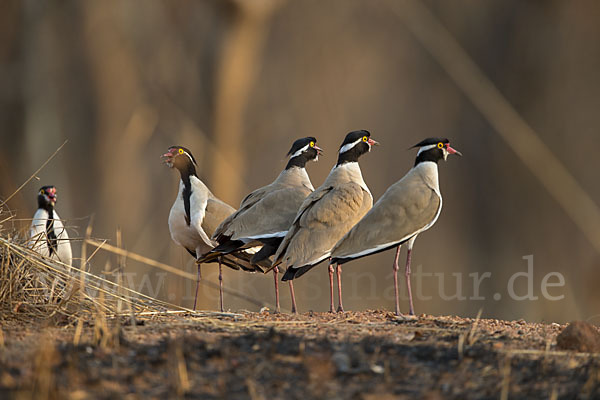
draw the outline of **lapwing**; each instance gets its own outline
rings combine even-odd
[[[367,214],[336,244],[331,253],[331,263],[340,265],[353,260],[393,248],[397,248],[393,265],[395,294],[395,313],[400,316],[398,281],[397,277],[399,253],[402,244],[407,243],[407,256],[405,274],[409,300],[409,313],[414,315],[410,275],[411,254],[414,242],[418,235],[431,227],[439,217],[442,207],[442,198],[439,187],[438,174],[438,160],[446,160],[449,154],[463,155],[451,147],[447,138],[427,138],[412,148],[419,148],[414,167],[401,179],[390,187]]]
[[[57,259],[68,266],[72,266],[72,251],[68,234],[63,223],[55,209],[57,198],[57,192],[54,186],[50,185],[40,188],[37,196],[38,204],[38,208],[33,217],[29,233],[30,243],[33,249],[44,256],[48,256],[52,258]]]
[[[358,162],[360,156],[370,151],[372,146],[378,144],[365,129],[348,133],[340,147],[337,162],[322,185],[306,198],[276,253],[273,266],[283,263],[287,268],[282,280],[289,281],[299,277],[321,262],[329,258],[334,245],[349,229],[363,217],[372,206],[373,202],[372,196],[363,179]],[[333,271],[330,267],[330,287],[332,288]],[[295,300],[293,297],[292,312],[296,312]],[[341,278],[341,267],[338,271],[338,279]]]
[[[315,137],[306,137],[295,141],[287,154],[289,160],[285,168],[273,182],[252,192],[244,198],[238,210],[224,220],[214,233],[213,237],[219,244],[216,248],[210,251],[204,259],[209,260],[218,256],[235,252],[241,249],[262,246],[261,250],[252,256],[251,263],[256,263],[267,259],[275,253],[287,232],[304,200],[314,189],[305,168],[307,161],[317,161],[322,151],[317,145]],[[278,266],[273,269],[274,276],[276,305],[276,312],[280,311],[278,280]],[[290,280],[290,290],[293,291]]]
[[[182,246],[197,260],[209,251],[213,249],[216,244],[210,237],[221,222],[235,211],[235,209],[217,198],[199,178],[196,172],[197,164],[190,150],[181,146],[171,146],[162,157],[166,165],[172,168],[176,168],[180,173],[180,181],[177,196],[169,214],[168,222],[172,240]],[[260,270],[260,266],[252,265],[246,260],[241,259],[241,255],[237,257],[228,256],[220,257],[213,261],[219,262],[220,307],[223,312],[223,287],[222,264],[237,270],[241,269],[252,272]],[[201,264],[198,262],[198,269],[197,282],[194,303],[194,311],[196,306],[199,285],[201,277]]]

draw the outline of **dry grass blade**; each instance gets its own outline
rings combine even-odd
[[[478,324],[480,320],[483,309],[480,308],[479,310],[476,318],[472,325],[467,338],[468,339],[467,341],[469,345],[473,345],[477,340],[477,332]]]
[[[92,245],[117,255],[125,257],[185,278],[196,282],[196,275],[186,272],[174,267],[135,253],[106,243],[91,239],[86,238],[85,242]],[[260,307],[266,306],[275,309],[274,305],[267,302],[257,300],[237,291],[224,287],[223,291],[229,295],[242,299],[250,303]],[[200,284],[210,287],[214,289],[219,289],[219,285],[203,279],[204,280],[200,280]]]
[[[160,301],[91,273],[43,256],[32,250],[28,241],[17,234],[7,235],[2,234],[0,238],[0,309],[3,317],[49,318],[57,314],[70,317],[74,323],[77,319],[93,319],[101,309],[109,318],[119,315],[119,303],[126,306],[130,316],[135,313],[144,312],[160,313],[173,309],[188,311],[190,310]],[[99,297],[104,299],[99,302]]]
[[[11,199],[24,187],[33,179],[34,179],[41,170],[58,154],[63,147],[67,144],[68,140],[65,140],[62,145],[58,147],[56,151],[37,169],[19,188],[0,204],[0,207],[4,205]]]

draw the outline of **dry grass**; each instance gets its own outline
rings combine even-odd
[[[14,229],[0,227],[0,311],[3,318],[50,318],[56,316],[64,316],[72,323],[82,320],[103,320],[119,315],[123,309],[128,310],[127,316],[132,316],[137,313],[162,313],[177,307],[152,298],[104,278],[43,256],[30,249],[26,236]],[[10,220],[15,216],[0,209],[0,221],[5,222]],[[83,265],[90,265],[88,259]]]

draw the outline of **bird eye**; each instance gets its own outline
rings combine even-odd
[[[310,147],[314,147],[315,144],[312,140],[310,143]]]
[[[45,194],[44,190],[42,190],[44,189],[40,190],[40,194],[43,194],[41,195]]]
[[[179,154],[183,154],[184,152],[184,150],[183,149],[179,149],[178,152]]]
[[[445,145],[441,142],[439,142],[437,146],[439,149],[442,149],[444,146]]]
[[[367,136],[363,136],[362,140],[363,142],[367,142],[368,141],[368,137]]]

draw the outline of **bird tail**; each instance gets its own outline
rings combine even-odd
[[[215,253],[228,254],[238,249],[244,245],[244,242],[240,240],[229,240],[220,244],[210,251],[210,253]]]
[[[282,281],[286,281],[291,280],[298,278],[303,275],[315,266],[316,264],[314,265],[309,265],[298,268],[288,268],[282,278]]]

